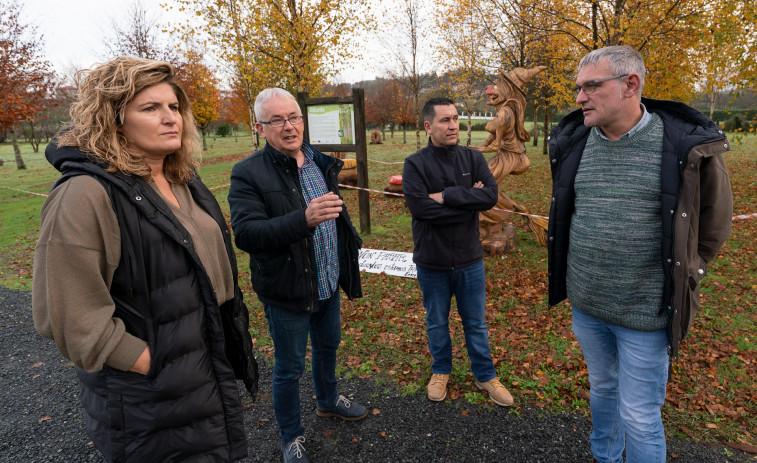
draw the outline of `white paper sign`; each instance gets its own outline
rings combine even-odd
[[[359,267],[361,271],[365,271],[371,273],[385,273],[391,275],[412,278],[417,278],[416,267],[412,260],[412,253],[369,249],[361,249],[359,253]]]

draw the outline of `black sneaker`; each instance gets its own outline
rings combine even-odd
[[[282,444],[282,454],[284,463],[312,463],[303,445],[305,441],[304,436],[299,436],[288,443]]]
[[[368,413],[367,409],[362,405],[353,401],[351,402],[342,395],[340,395],[335,406],[331,408],[325,409],[317,408],[316,412],[317,416],[324,417],[337,417],[347,421],[356,421],[364,419]]]

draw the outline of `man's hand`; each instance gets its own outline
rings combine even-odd
[[[305,212],[307,224],[309,228],[315,227],[321,223],[331,219],[337,218],[342,209],[343,202],[334,192],[330,192],[322,196],[314,199],[313,199],[307,207]]]
[[[149,372],[151,357],[149,347],[146,347],[145,349],[135,363],[129,370],[130,371],[145,375]]]
[[[473,186],[473,188],[478,188],[480,189],[484,187],[484,185],[481,181],[477,181]]]

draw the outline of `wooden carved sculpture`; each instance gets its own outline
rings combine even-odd
[[[530,69],[516,68],[508,73],[500,70],[500,76],[485,91],[490,100],[486,103],[495,107],[497,115],[485,125],[486,130],[491,134],[478,149],[485,153],[492,152],[496,153],[487,163],[498,185],[509,175],[517,175],[526,171],[530,165],[523,142],[529,141],[530,137],[524,126],[524,117],[526,98],[523,88],[526,83],[547,67],[539,66]],[[480,226],[482,243],[487,254],[500,254],[515,247],[515,229],[509,222],[513,213],[492,210],[480,213]],[[528,215],[528,226],[534,233],[539,244],[546,247],[547,219]],[[524,213],[528,213],[525,207],[517,204],[500,190],[496,208]]]

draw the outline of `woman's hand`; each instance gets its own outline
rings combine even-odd
[[[134,364],[129,370],[130,371],[145,375],[147,374],[150,368],[151,357],[150,355],[149,346],[145,348],[145,349],[137,360]]]

